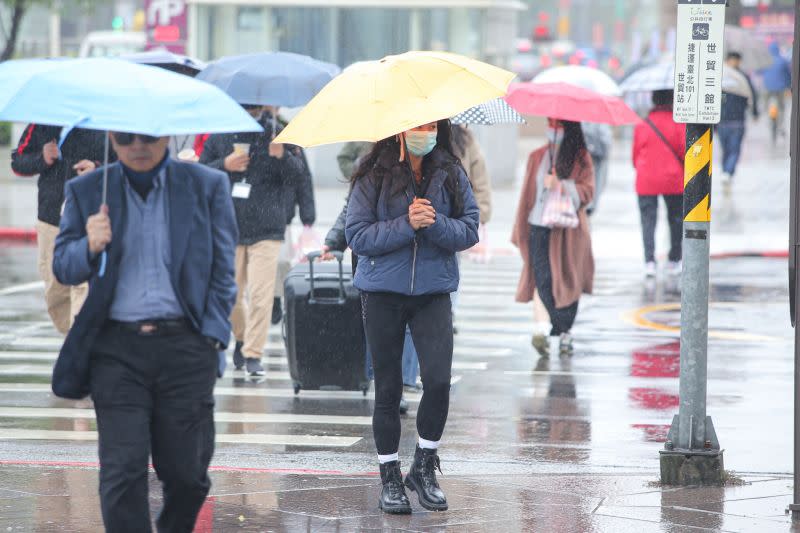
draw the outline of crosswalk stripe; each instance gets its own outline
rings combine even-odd
[[[309,447],[350,447],[361,441],[362,437],[331,436],[313,435],[294,435],[260,434],[246,433],[248,434],[217,434],[214,441],[218,444],[252,444]],[[97,433],[93,431],[34,430],[26,429],[3,428],[0,434],[0,440],[38,440],[93,441],[97,440]]]
[[[0,351],[0,361],[7,361],[53,363],[55,362],[58,354],[56,352],[36,351],[26,351],[17,350],[13,351]],[[513,352],[511,348],[488,349],[480,347],[474,347],[470,349],[462,348],[455,348],[454,353],[454,359],[475,357],[484,358],[501,358],[510,356]],[[275,351],[264,357],[271,364],[275,361],[286,361],[286,356]],[[458,368],[455,365],[469,364],[455,361],[454,368]],[[230,349],[228,353],[233,353]]]
[[[214,390],[214,395],[220,397],[248,397],[292,399],[296,398],[314,400],[355,400],[359,401],[374,400],[374,392],[370,391],[365,397],[361,391],[332,391],[302,390],[299,395],[295,395],[292,389],[288,388],[238,387],[232,387],[217,385]],[[51,394],[51,385],[47,384],[4,383],[0,385],[0,393],[44,393]],[[404,396],[410,403],[419,402],[422,396],[418,394],[405,394]]]
[[[43,365],[26,365],[0,365],[0,375],[17,375],[40,376],[48,376],[52,374],[52,370],[50,367]]]
[[[41,365],[0,365],[0,376],[18,375],[23,376],[51,376],[52,370],[49,366]],[[293,381],[288,371],[281,371],[267,370],[264,378],[269,381]],[[476,368],[475,364],[465,363],[470,370],[486,370],[482,367]],[[454,384],[460,381],[461,376],[453,376],[451,383]],[[484,365],[488,368],[488,363],[481,363],[478,365]]]
[[[370,426],[373,418],[366,416],[303,415],[299,414],[267,413],[227,412],[215,412],[215,421],[227,423],[304,424],[355,426]],[[0,418],[38,418],[95,419],[95,413],[93,409],[66,408],[0,407]]]

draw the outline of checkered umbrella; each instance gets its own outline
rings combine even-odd
[[[451,119],[452,124],[469,125],[467,124],[480,125],[491,125],[511,123],[517,123],[521,124],[525,123],[525,119],[502,99],[495,99],[471,108],[457,115]]]

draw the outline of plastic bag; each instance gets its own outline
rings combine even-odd
[[[489,241],[489,235],[485,225],[481,224],[479,227],[479,242],[473,247],[466,252],[467,256],[469,260],[478,263],[488,264],[491,260],[491,247]]]
[[[562,187],[558,189],[550,190],[545,202],[544,210],[542,216],[542,224],[547,227],[552,228],[562,228],[573,229],[578,227],[579,223],[579,218],[571,197]]]
[[[310,226],[304,226],[303,230],[299,236],[294,246],[295,261],[298,262],[303,263],[307,262],[307,254],[311,252],[322,250],[322,240],[315,230]]]

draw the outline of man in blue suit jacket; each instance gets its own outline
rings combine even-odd
[[[146,532],[151,530],[148,502],[148,465],[150,455],[164,492],[164,505],[156,522],[159,532],[190,532],[209,489],[208,468],[214,449],[213,391],[218,365],[218,352],[225,349],[230,337],[229,317],[235,300],[234,257],[238,234],[227,175],[198,165],[169,159],[167,139],[127,133],[111,133],[111,140],[120,161],[108,169],[107,205],[102,205],[102,169],[67,182],[65,189],[65,207],[55,248],[53,270],[59,282],[72,286],[89,280],[89,295],[65,341],[53,372],[53,390],[60,397],[79,398],[91,394],[95,406],[99,442],[101,507],[106,530],[116,532]]]

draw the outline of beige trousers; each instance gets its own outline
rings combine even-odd
[[[235,260],[236,280],[238,288],[237,297],[231,316],[233,332],[236,340],[244,343],[242,352],[246,358],[261,359],[267,343],[275,291],[276,274],[282,241],[264,240],[248,246],[237,246]]]
[[[41,221],[37,221],[36,225],[38,248],[38,267],[39,273],[45,285],[45,300],[48,312],[54,325],[59,332],[66,335],[71,327],[75,317],[80,310],[86,298],[88,287],[86,283],[73,287],[66,286],[59,283],[53,274],[52,267],[55,239],[59,232],[59,228]]]

